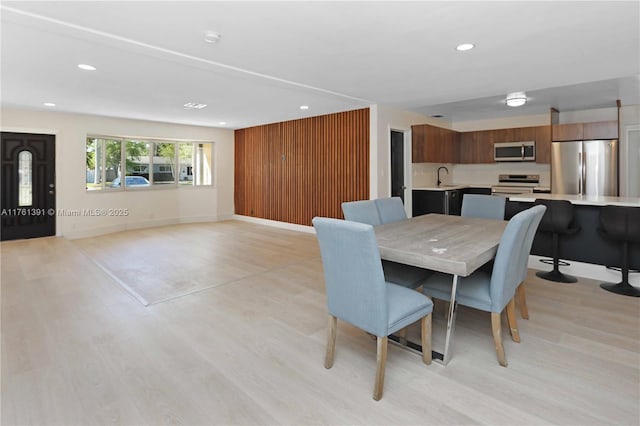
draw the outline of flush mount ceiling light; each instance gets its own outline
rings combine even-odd
[[[220,120],[219,125],[226,125],[227,123],[223,121],[221,121]]]
[[[309,106],[305,105],[301,105],[299,108],[302,110],[308,110],[309,108]]]
[[[205,33],[204,40],[205,42],[214,44],[219,42],[221,38],[220,34],[214,31],[206,31]]]
[[[183,105],[185,108],[192,109],[202,109],[206,107],[207,105],[208,104],[204,104],[192,102],[188,102]]]
[[[461,51],[467,51],[472,49],[475,47],[474,44],[470,43],[465,43],[458,45],[456,48],[456,50]]]
[[[527,100],[526,93],[524,92],[515,92],[507,95],[507,97],[505,100],[506,105],[512,107],[517,107],[521,106],[525,104]]]
[[[54,103],[50,102],[46,102],[42,104],[45,106],[50,107],[54,107],[57,105]]]
[[[78,68],[79,68],[83,70],[92,71],[96,70],[96,67],[93,66],[88,64],[78,64]]]

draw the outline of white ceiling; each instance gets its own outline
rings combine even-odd
[[[640,1],[436,2],[172,2],[152,1],[130,2],[1,2],[1,98],[2,106],[45,110],[44,102],[56,102],[55,110],[219,127],[237,128],[382,104],[430,115],[443,114],[445,120],[454,121],[543,113],[553,106],[563,111],[615,106],[616,98],[624,105],[640,104]],[[502,103],[508,91],[526,91],[530,101],[522,108],[508,108]],[[205,43],[202,36],[210,29],[223,35],[218,44]],[[476,43],[476,49],[460,53],[453,48],[463,42]],[[183,106],[187,101],[208,104],[203,110],[187,110]],[[79,62],[97,66],[93,73],[77,69]],[[311,106],[304,112],[299,105]]]

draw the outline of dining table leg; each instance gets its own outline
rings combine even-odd
[[[457,288],[458,280],[459,279],[458,275],[453,275],[452,287],[451,292],[447,322],[447,326],[445,344],[443,353],[443,357],[442,364],[447,365],[451,358],[451,349],[454,329],[455,323],[455,317],[457,309],[457,305],[455,300]]]

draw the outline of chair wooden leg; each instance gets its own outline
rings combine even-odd
[[[407,332],[408,328],[406,326],[404,329],[398,330],[397,335],[399,339],[399,343],[400,343],[403,345],[407,345]]]
[[[519,343],[520,341],[519,331],[517,325],[517,320],[515,310],[515,298],[512,298],[506,307],[507,316],[508,322],[510,328],[510,332],[513,341]]]
[[[522,318],[528,320],[529,318],[528,308],[526,302],[526,297],[525,284],[523,281],[518,287],[516,291],[516,296],[518,297],[518,301]]]
[[[423,362],[428,365],[432,363],[432,346],[431,342],[432,328],[432,313],[422,318],[421,323],[421,334],[422,354]]]
[[[384,379],[387,354],[387,348],[388,340],[387,336],[381,337],[377,336],[377,366],[374,390],[373,399],[377,401],[381,399],[383,395]]]
[[[506,367],[507,363],[502,342],[501,327],[501,314],[499,313],[492,312],[491,315],[492,329],[495,347],[498,358],[499,364],[504,367]]]
[[[335,316],[329,315],[328,321],[327,342],[325,361],[324,365],[326,369],[330,369],[333,366],[335,349],[336,336],[337,324],[337,319]]]

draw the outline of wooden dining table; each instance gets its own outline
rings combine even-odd
[[[428,214],[401,221],[380,225],[374,227],[381,258],[392,261],[445,273],[452,275],[452,285],[448,316],[444,349],[442,353],[434,351],[433,359],[446,365],[450,361],[453,332],[455,323],[456,307],[455,299],[459,278],[468,276],[495,257],[499,243],[508,221],[505,221],[436,214]]]

